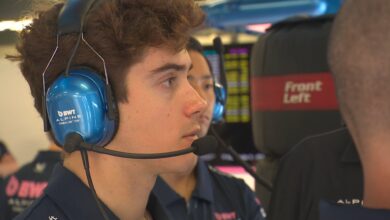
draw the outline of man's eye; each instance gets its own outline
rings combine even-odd
[[[213,84],[212,83],[208,83],[204,85],[204,89],[207,90],[209,90],[213,88]]]
[[[163,84],[165,87],[170,88],[168,87],[173,87],[175,84],[177,80],[177,77],[170,77],[164,81]]]

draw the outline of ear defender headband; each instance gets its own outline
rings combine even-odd
[[[104,59],[84,38],[83,31],[84,20],[95,0],[68,0],[59,14],[57,40],[57,46],[53,54],[42,75],[43,81],[43,111],[45,131],[52,131],[56,142],[68,152],[76,150],[64,147],[68,135],[76,133],[82,137],[83,141],[89,144],[102,147],[109,143],[114,136],[118,126],[118,115],[117,108],[109,82]],[[79,37],[70,58],[66,69],[50,86],[46,92],[45,85],[45,74],[57,51],[59,38],[69,33],[78,33]],[[102,61],[104,68],[104,78],[96,71],[87,67],[81,66],[75,67],[70,65],[82,40]]]

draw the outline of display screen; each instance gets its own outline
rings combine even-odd
[[[250,162],[261,158],[263,155],[258,152],[255,147],[253,141],[251,124],[250,103],[250,57],[252,44],[243,44],[239,45],[224,45],[224,66],[226,74],[227,88],[227,99],[224,123],[214,125],[218,133],[226,143],[234,148],[240,155],[242,159]],[[204,53],[210,62],[217,82],[221,83],[221,71],[219,63],[219,56],[213,47],[205,47]],[[229,154],[221,154],[221,163],[234,163]]]

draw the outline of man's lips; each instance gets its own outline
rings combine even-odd
[[[192,138],[197,139],[198,137],[199,131],[200,133],[200,128],[195,128],[197,129],[194,129],[184,135],[183,136],[183,137],[188,138]]]

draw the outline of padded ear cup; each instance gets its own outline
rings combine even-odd
[[[114,102],[108,102],[105,81],[95,71],[85,68],[78,68],[70,70],[68,75],[61,74],[53,83],[49,88],[46,95],[46,105],[48,117],[54,137],[59,145],[64,146],[65,139],[68,134],[74,132],[80,134],[85,142],[89,144],[96,145],[101,147],[107,144],[113,137],[116,131],[117,125],[117,117],[113,120],[108,118],[108,103],[116,103]]]
[[[214,90],[216,99],[214,107],[212,122],[218,122],[222,120],[223,118],[225,108],[226,100],[227,96],[226,91],[223,86],[217,83],[215,83],[214,86]]]

